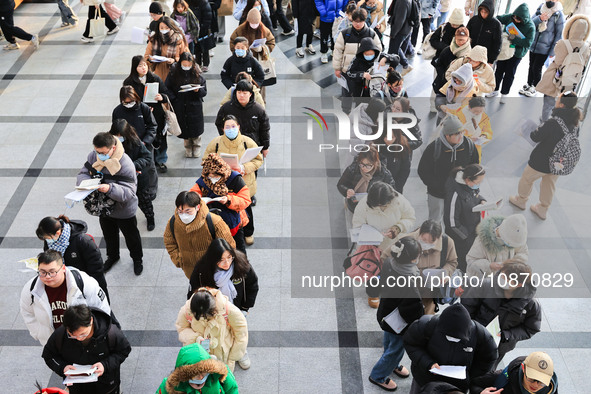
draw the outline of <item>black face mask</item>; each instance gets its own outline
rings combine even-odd
[[[545,3],[547,8],[553,8],[555,6],[556,2],[554,1],[548,1]]]

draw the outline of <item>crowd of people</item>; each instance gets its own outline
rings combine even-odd
[[[541,178],[539,202],[529,207],[540,219],[546,219],[558,178],[570,174],[578,162],[580,112],[575,91],[582,77],[571,64],[588,63],[590,20],[575,8],[567,14],[559,2],[546,1],[532,15],[524,2],[509,14],[494,16],[494,1],[488,0],[450,11],[449,1],[396,0],[386,12],[379,1],[292,0],[284,5],[269,1],[241,0],[232,8],[239,25],[230,36],[230,54],[219,73],[226,90],[214,123],[220,136],[202,143],[204,128],[203,100],[209,99],[205,74],[210,72],[210,51],[223,41],[225,30],[223,2],[173,0],[172,11],[163,0],[150,3],[145,53],[131,57],[129,75],[122,83],[109,131],[98,133],[77,178],[77,185],[94,185],[83,204],[89,213],[98,217],[106,247],[105,261],[84,221],[54,215],[41,219],[36,234],[43,243],[43,252],[38,255],[38,275],[27,282],[21,291],[20,310],[31,336],[44,346],[42,357],[53,371],[64,378],[80,364],[93,367],[96,382],[71,385],[69,393],[120,393],[120,367],[132,349],[111,306],[105,274],[120,261],[120,231],[124,236],[136,276],[143,273],[143,247],[136,214],[139,207],[146,218],[148,232],[156,228],[153,202],[158,193],[158,176],[167,172],[169,133],[184,140],[184,157],[201,159],[201,175],[176,196],[174,212],[164,227],[163,241],[172,262],[189,280],[188,298],[181,303],[175,325],[181,347],[173,372],[163,380],[156,393],[238,393],[238,385],[233,374],[235,365],[248,370],[248,312],[255,304],[259,287],[257,275],[246,254],[254,242],[257,172],[270,152],[271,128],[266,108],[266,91],[276,80],[263,66],[270,61],[279,24],[285,37],[296,34],[296,56],[315,55],[314,35],[320,35],[321,64],[332,60],[335,77],[344,79],[341,104],[365,135],[374,134],[389,112],[415,114],[403,78],[413,69],[408,58],[423,55],[434,67],[432,111],[437,113],[436,137],[421,152],[417,174],[426,187],[429,218],[417,227],[414,204],[403,195],[411,170],[412,155],[424,142],[418,123],[409,129],[414,138],[398,130],[369,144],[368,150],[357,155],[336,184],[352,217],[352,227],[372,226],[385,236],[381,245],[352,247],[354,257],[370,252],[375,259],[380,286],[367,284],[368,306],[377,309],[377,320],[384,333],[384,353],[372,369],[369,381],[387,391],[398,388],[391,376],[413,379],[411,393],[557,393],[558,383],[550,355],[539,351],[510,361],[504,369],[496,370],[506,353],[540,331],[542,312],[531,277],[527,244],[527,225],[524,215],[482,215],[476,207],[488,201],[479,191],[488,171],[482,166],[483,146],[493,138],[492,122],[485,110],[487,101],[501,93],[501,104],[511,88],[518,64],[529,53],[528,83],[519,92],[528,97],[544,93],[544,107],[539,126],[531,132],[530,139],[537,142],[510,203],[524,211],[535,181]],[[419,275],[430,276],[441,272],[448,276],[488,276],[488,286],[453,288],[449,279],[438,289],[414,287],[404,295],[386,292],[383,285],[391,278]],[[81,41],[94,42],[89,22],[99,13],[110,34],[116,34],[126,14],[109,1],[89,4],[87,24]],[[13,4],[2,3],[1,26],[9,49],[18,49],[15,37],[38,44],[40,40],[13,25]],[[65,0],[59,0],[63,28],[75,27],[79,20]],[[431,371],[447,365],[466,366],[464,378],[450,378]],[[497,339],[484,328],[498,316],[500,327]],[[500,286],[498,277],[515,275],[521,279],[509,286]],[[401,151],[377,150],[377,144],[402,146]],[[157,94],[147,99],[147,84],[158,85]],[[405,351],[411,359],[410,368],[400,365]],[[352,266],[360,266],[363,258],[351,258]],[[388,48],[383,45],[390,25]]]

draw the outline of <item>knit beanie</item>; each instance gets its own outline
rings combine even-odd
[[[247,22],[253,24],[257,24],[261,22],[261,15],[259,10],[255,8],[252,8],[248,13],[246,18]]]
[[[448,21],[450,24],[457,25],[463,25],[464,23],[464,14],[463,10],[459,8],[455,8],[452,12]]]
[[[517,247],[525,245],[527,240],[527,224],[525,216],[521,214],[515,214],[505,218],[498,228],[499,235],[503,241],[511,247]]]
[[[469,39],[469,31],[466,27],[462,26],[457,29],[455,33],[455,37],[468,37]]]
[[[455,134],[461,132],[463,125],[459,118],[455,115],[448,114],[444,119],[442,123],[442,130],[441,132],[442,136],[450,135]]]
[[[472,326],[470,315],[464,306],[460,303],[456,303],[444,309],[439,318],[437,325],[437,330],[445,335],[467,341],[470,337],[470,330]]]
[[[149,7],[149,13],[156,14],[160,15],[163,14],[163,10],[162,6],[159,2],[155,1],[157,2],[152,2]]]

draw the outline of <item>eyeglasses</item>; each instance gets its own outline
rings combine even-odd
[[[372,164],[359,163],[359,164],[361,168],[370,169],[370,170],[374,168],[374,165]]]
[[[86,334],[77,335],[77,336],[71,334],[70,332],[66,331],[67,333],[68,338],[71,339],[83,340],[87,338],[90,335],[91,327],[88,327],[88,331],[89,330]]]
[[[547,386],[543,383],[537,380],[533,379],[531,379],[526,376],[525,378],[528,383],[531,384],[535,384],[539,386],[545,387]]]
[[[55,271],[50,271],[38,270],[38,275],[41,277],[45,277],[54,278],[59,272],[60,271],[63,264]]]
[[[234,258],[233,256],[230,256],[226,258],[221,258],[219,262],[220,263],[228,262],[231,263],[233,262]]]

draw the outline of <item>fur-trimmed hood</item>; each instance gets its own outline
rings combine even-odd
[[[495,230],[500,226],[504,219],[504,217],[500,216],[491,216],[481,221],[477,227],[476,232],[482,244],[490,253],[497,254],[507,248],[500,237],[497,237]]]
[[[577,14],[568,20],[565,25],[563,31],[563,38],[568,40],[579,41],[587,41],[589,37],[591,30],[591,22],[588,16],[581,14]]]

